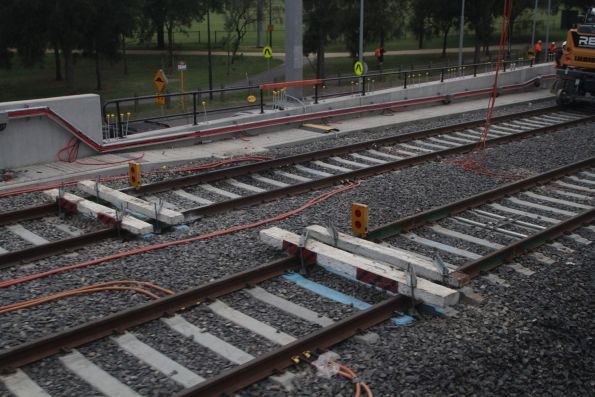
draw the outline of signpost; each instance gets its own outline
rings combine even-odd
[[[180,93],[184,94],[184,71],[187,70],[187,65],[184,61],[180,61],[177,66],[178,71],[180,71]],[[184,95],[183,95],[181,97],[182,110],[185,111],[185,108]]]

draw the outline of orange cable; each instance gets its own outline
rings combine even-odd
[[[172,291],[149,282],[130,280],[119,280],[117,281],[105,282],[70,290],[64,291],[51,295],[12,304],[0,307],[0,314],[3,314],[22,309],[64,298],[85,293],[90,293],[106,291],[131,291],[143,294],[153,299],[160,299],[158,295],[139,287],[127,287],[117,285],[119,284],[131,284],[142,285],[156,290],[168,295],[176,294]]]
[[[350,183],[337,189],[325,193],[310,200],[305,204],[297,208],[285,213],[249,224],[241,225],[196,236],[148,246],[118,253],[76,264],[58,268],[47,271],[0,282],[0,288],[6,288],[15,285],[31,281],[67,271],[108,262],[113,260],[170,247],[208,239],[225,235],[249,229],[273,222],[276,222],[290,217],[337,194],[341,193],[359,186],[360,182],[350,182]]]

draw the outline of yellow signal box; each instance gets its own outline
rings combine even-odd
[[[142,180],[141,177],[141,165],[136,162],[132,161],[128,163],[129,177],[129,182],[131,186],[138,190],[140,189]]]
[[[364,204],[353,203],[351,208],[351,212],[352,230],[358,237],[365,237],[367,233],[368,229],[368,206]]]

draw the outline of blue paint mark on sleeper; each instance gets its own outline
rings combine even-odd
[[[350,305],[360,310],[364,310],[372,306],[372,305],[356,298],[345,294],[308,279],[305,278],[299,274],[295,273],[290,273],[283,276],[285,279],[294,283],[301,287],[311,291],[319,295],[329,299],[343,304]],[[404,316],[396,317],[391,320],[397,325],[407,325],[413,321],[412,317],[406,315]]]

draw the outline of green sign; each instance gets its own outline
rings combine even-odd
[[[364,73],[364,63],[360,61],[357,61],[354,65],[354,69],[355,75],[360,76]]]
[[[267,47],[264,47],[262,52],[265,59],[270,59],[272,56],[273,51],[271,47],[269,46],[265,46]]]

